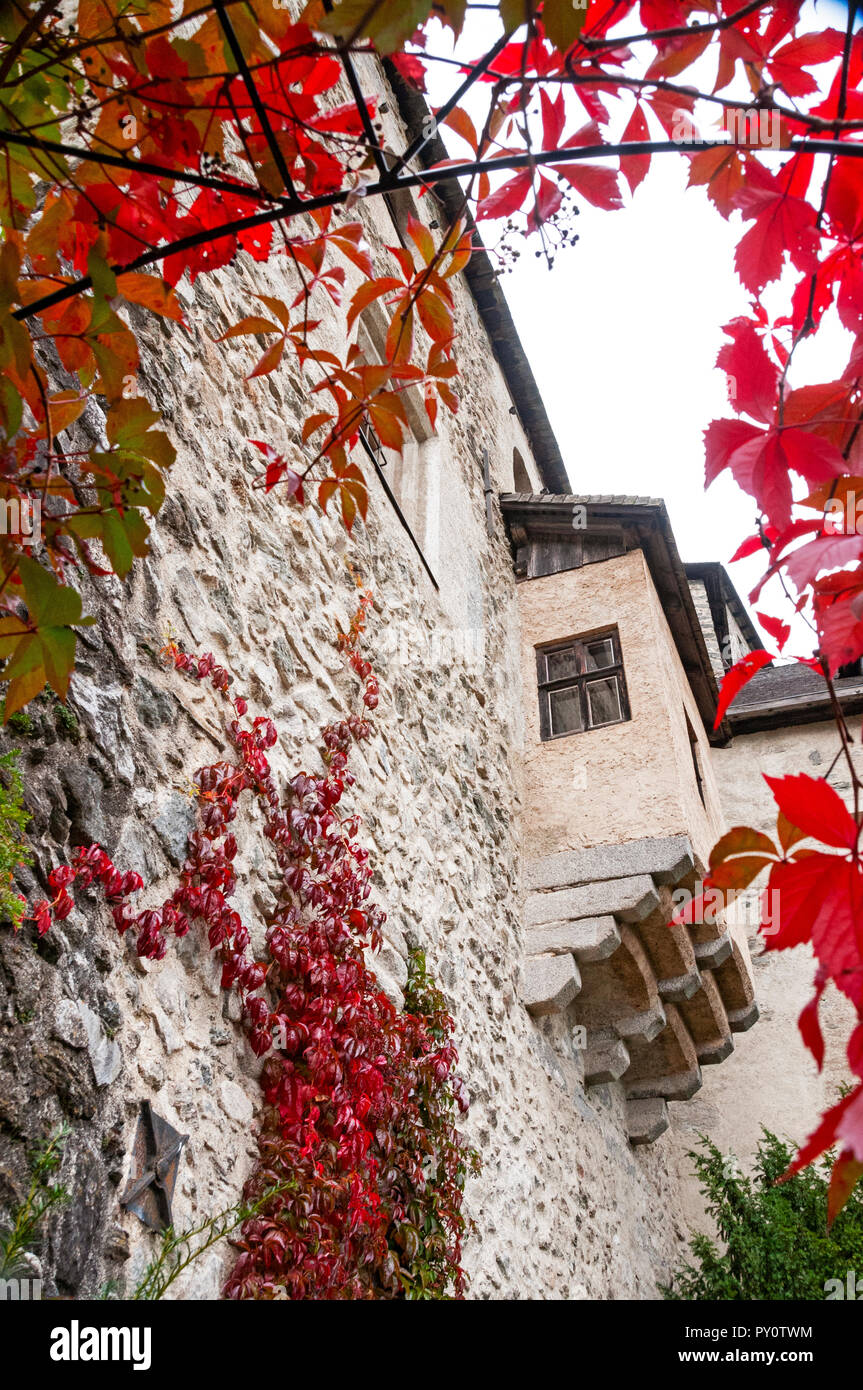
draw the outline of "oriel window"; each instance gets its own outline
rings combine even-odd
[[[539,694],[541,739],[546,740],[626,721],[630,718],[618,630],[613,629],[593,636],[550,645],[536,651]]]

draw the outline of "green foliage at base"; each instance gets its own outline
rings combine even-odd
[[[27,1276],[30,1272],[27,1256],[40,1238],[40,1228],[50,1210],[69,1201],[68,1194],[63,1186],[52,1182],[51,1178],[60,1164],[69,1131],[67,1126],[61,1126],[46,1142],[31,1155],[31,1181],[26,1197],[13,1213],[11,1222],[7,1228],[0,1230],[0,1278],[8,1279]]]
[[[173,1283],[192,1264],[240,1226],[260,1213],[271,1199],[289,1188],[292,1184],[282,1183],[271,1187],[254,1203],[240,1202],[188,1229],[178,1232],[172,1227],[162,1232],[160,1248],[134,1289],[126,1298],[133,1301],[153,1301],[161,1299]],[[107,1299],[117,1298],[116,1284],[105,1285],[102,1296]]]
[[[481,1173],[481,1161],[478,1152],[467,1144],[457,1127],[460,1110],[467,1107],[460,1080],[453,1077],[442,1083],[433,1079],[433,1073],[420,1067],[418,1093],[420,1127],[404,1145],[423,1158],[421,1174],[416,1172],[413,1184],[406,1179],[405,1208],[418,1236],[416,1247],[403,1253],[400,1264],[402,1285],[406,1299],[424,1301],[464,1297],[466,1283],[461,1267],[462,1240],[473,1227],[462,1211],[462,1196],[467,1176]],[[405,1010],[423,1019],[431,1046],[449,1051],[454,1026],[445,998],[428,969],[424,951],[414,949],[409,956],[407,984],[405,990]]]
[[[15,891],[13,875],[16,868],[23,864],[32,864],[32,856],[23,835],[31,817],[22,805],[23,783],[17,761],[20,750],[15,749],[0,755],[0,920],[10,921],[15,929],[19,928],[27,907],[25,900]]]
[[[833,1278],[845,1282],[849,1270],[863,1277],[863,1184],[859,1184],[829,1232],[827,1228],[827,1198],[832,1155],[777,1186],[797,1150],[765,1129],[758,1147],[752,1177],[742,1176],[735,1164],[704,1136],[700,1136],[701,1151],[690,1151],[708,1211],[713,1218],[724,1249],[702,1234],[690,1241],[691,1263],[685,1263],[674,1273],[671,1284],[661,1289],[665,1298],[679,1300],[825,1300],[825,1283]]]

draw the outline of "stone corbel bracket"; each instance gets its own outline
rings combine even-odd
[[[699,873],[689,837],[675,836],[559,853],[530,863],[526,870],[525,932],[527,953],[522,994],[524,1004],[534,1017],[568,1011],[573,1023],[586,1029],[585,1085],[620,1081],[627,1099],[628,1132],[632,1144],[653,1142],[668,1126],[667,1100],[687,1100],[702,1086],[701,1067],[721,1062],[733,1049],[733,1033],[747,1030],[758,1017],[748,956],[722,925],[670,926],[675,888],[693,888]]]

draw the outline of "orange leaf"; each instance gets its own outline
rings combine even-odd
[[[246,335],[255,335],[263,333],[277,332],[281,331],[278,326],[270,321],[260,317],[250,316],[241,320],[217,339],[215,341],[220,342],[232,337]]]
[[[425,264],[428,265],[433,261],[435,254],[434,242],[430,232],[420,221],[410,213],[407,222],[407,228],[408,234],[416,247]]]
[[[86,406],[87,398],[80,393],[70,390],[66,390],[58,393],[51,397],[48,402],[52,434],[56,436],[78,419]]]
[[[449,112],[442,123],[457,133],[471,148],[475,153],[478,151],[479,141],[477,133],[472,120],[465,110],[458,106]]]
[[[413,311],[411,310],[404,314],[400,311],[395,314],[389,326],[386,339],[385,352],[387,361],[391,363],[399,363],[408,361],[412,353],[413,343],[413,328],[414,320]]]
[[[347,327],[349,332],[358,315],[375,300],[388,293],[403,288],[402,282],[394,277],[382,277],[375,280],[369,281],[360,286],[353,296],[347,315]]]
[[[436,342],[441,343],[450,341],[454,333],[454,326],[452,316],[448,308],[438,295],[432,292],[425,292],[417,298],[416,307],[420,321],[428,334]]]
[[[174,290],[160,277],[137,272],[128,272],[117,277],[116,282],[119,294],[128,301],[136,303],[160,315],[181,323],[185,322],[182,310]]]
[[[250,379],[271,373],[278,365],[282,357],[286,341],[284,337],[280,337],[274,343],[269,346],[254,368],[248,375],[246,379]]]

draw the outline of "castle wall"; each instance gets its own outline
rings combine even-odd
[[[478,1225],[465,1254],[474,1297],[550,1298],[652,1296],[681,1241],[677,1179],[666,1141],[635,1153],[623,1137],[620,1096],[606,1086],[585,1094],[571,1041],[555,1022],[534,1023],[518,999],[522,963],[520,757],[523,742],[518,627],[511,558],[496,505],[493,536],[487,534],[481,456],[488,446],[494,490],[511,489],[514,448],[537,471],[467,288],[457,284],[461,410],[442,423],[437,455],[440,518],[436,592],[369,467],[370,516],[349,541],[337,519],[252,488],[261,460],[247,440],[266,439],[296,463],[305,462],[298,434],[309,389],[290,365],[257,382],[242,379],[262,348],[213,340],[256,306],[255,291],[292,298],[295,288],[279,259],[263,268],[244,259],[182,291],[190,328],[139,316],[142,390],[162,412],[179,454],[146,558],[125,582],[99,578],[84,585],[85,609],[101,619],[84,633],[69,702],[79,728],[60,738],[52,700],[33,706],[30,734],[4,733],[3,746],[20,746],[39,866],[28,884],[33,898],[44,891],[38,879],[77,844],[98,840],[121,867],[143,873],[142,907],[170,892],[196,810],[185,791],[194,768],[231,754],[214,692],[164,668],[157,654],[168,631],[188,650],[212,650],[256,710],[273,717],[280,735],[272,760],[278,776],[319,767],[316,730],[351,705],[356,689],[331,641],[352,611],[355,591],[344,561],[349,555],[377,596],[368,642],[382,682],[375,737],[356,754],[353,799],[377,867],[375,889],[389,916],[378,977],[398,1003],[409,944],[423,945],[450,1002],[472,1107],[467,1132],[483,1154],[484,1175],[468,1184],[467,1209]],[[64,1117],[73,1125],[60,1178],[73,1200],[51,1223],[44,1275],[63,1294],[92,1295],[110,1278],[129,1290],[157,1248],[157,1240],[119,1206],[141,1099],[189,1138],[174,1199],[174,1223],[182,1229],[236,1202],[252,1160],[258,1072],[198,927],[159,963],[140,962],[96,901],[83,904],[37,946],[31,931],[0,937],[0,1204],[8,1211],[27,1186],[26,1147]],[[238,830],[242,884],[235,903],[259,943],[271,891],[262,839]],[[230,1260],[223,1243],[174,1287],[177,1297],[216,1297]],[[369,221],[373,249],[394,238],[392,226]],[[79,428],[98,436],[102,419],[91,405]],[[343,349],[335,317],[329,341]],[[655,803],[677,815],[671,795]]]

